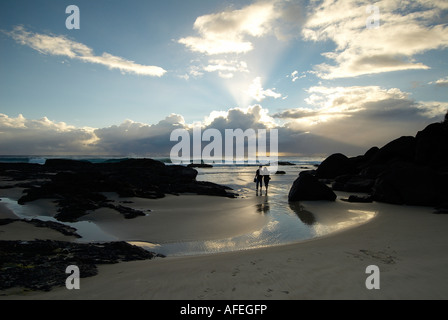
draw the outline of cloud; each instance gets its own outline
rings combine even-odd
[[[100,56],[94,54],[93,50],[84,44],[77,42],[71,40],[62,35],[48,35],[36,33],[28,31],[22,26],[16,26],[11,32],[4,32],[20,44],[28,46],[41,53],[48,55],[63,56],[85,62],[103,65],[112,70],[115,69],[119,70],[123,73],[133,74],[147,76],[159,77],[163,76],[166,72],[163,68],[155,66],[140,65],[120,57],[114,56],[108,53],[104,53]]]
[[[122,124],[101,128],[78,128],[65,123],[52,121],[45,117],[37,120],[27,119],[21,114],[15,118],[0,113],[0,149],[4,155],[112,155],[132,156],[163,155],[169,154],[171,148],[170,135],[173,130],[187,127],[182,116],[173,114],[153,125],[126,120]]]
[[[203,71],[210,72],[218,72],[220,77],[225,78],[233,78],[235,72],[241,73],[241,72],[245,73],[249,72],[248,68],[247,63],[243,61],[231,60],[231,61],[223,59],[215,59],[213,60],[209,60],[209,65],[205,66]]]
[[[316,86],[308,89],[308,97],[305,102],[306,106],[290,109],[271,115],[268,109],[258,104],[245,108],[233,108],[226,110],[212,112],[198,123],[190,124],[186,123],[182,115],[172,114],[153,124],[149,124],[127,120],[118,125],[113,125],[102,128],[80,128],[43,118],[36,120],[26,119],[22,114],[14,118],[0,113],[0,149],[4,155],[108,155],[125,156],[166,157],[177,142],[170,141],[170,135],[176,129],[184,129],[189,131],[191,137],[193,125],[200,125],[203,131],[207,129],[217,129],[224,138],[226,129],[255,129],[277,129],[279,138],[278,151],[283,154],[319,155],[326,156],[332,153],[339,152],[354,156],[365,152],[372,146],[382,146],[401,135],[414,135],[428,124],[442,120],[448,109],[448,102],[430,101],[414,101],[410,94],[395,88],[389,89],[377,86],[332,87]],[[205,142],[201,145],[204,147],[209,143]]]
[[[442,78],[437,80],[433,82],[429,82],[429,84],[433,84],[440,87],[448,87],[448,77],[444,77],[446,78]]]
[[[10,117],[4,114],[0,114],[0,148],[2,154],[19,155],[17,154],[35,155],[58,154],[86,154],[94,150],[91,145],[97,140],[92,128],[78,128],[70,126],[63,122],[54,122],[45,117],[37,120],[32,120],[26,119],[22,114],[15,117]]]
[[[258,102],[260,102],[269,97],[277,99],[282,97],[282,95],[276,92],[275,93],[276,88],[270,89],[263,89],[260,76],[254,79],[252,83],[249,87],[247,91],[248,95],[253,99]]]
[[[310,107],[294,108],[277,113],[271,117],[285,121],[284,127],[296,132],[310,132],[315,135],[346,143],[352,146],[365,147],[384,144],[397,137],[404,135],[414,135],[425,126],[430,123],[440,121],[448,109],[448,103],[435,101],[415,101],[410,98],[410,94],[395,88],[388,89],[376,86],[331,87],[318,86],[308,89],[309,96],[305,101]]]
[[[300,119],[318,116],[319,112],[316,110],[314,110],[306,108],[294,108],[296,109],[291,109],[280,112],[273,115],[274,118],[285,119]]]
[[[300,28],[305,20],[304,0],[255,0],[251,4],[236,8],[232,5],[220,11],[197,17],[193,25],[196,35],[181,38],[176,41],[184,46],[190,51],[203,54],[201,58],[212,56],[220,63],[210,61],[201,64],[203,66],[193,66],[190,70],[190,76],[201,77],[207,72],[216,74],[222,79],[235,79],[243,73],[253,72],[257,75],[268,74],[274,66],[276,60],[281,58],[281,52],[287,48],[287,40],[300,37]],[[240,105],[249,101],[241,95],[240,89],[231,86],[230,91],[236,103]],[[248,63],[241,60],[242,56],[256,50],[257,46],[265,49],[262,53],[247,59]],[[244,87],[243,79],[239,79],[235,86]],[[247,64],[250,63],[250,72]],[[197,75],[191,75],[192,71]]]
[[[202,71],[203,68],[200,67],[195,65],[191,65],[193,66],[190,66],[188,73],[189,76],[191,76],[195,78],[199,78],[203,76],[205,74]]]
[[[311,11],[302,31],[303,39],[310,41],[333,41],[336,46],[335,50],[322,54],[334,64],[323,63],[316,66],[317,75],[324,79],[330,79],[354,77],[362,75],[413,69],[429,69],[430,67],[415,60],[415,56],[430,50],[446,48],[448,44],[448,27],[442,18],[447,7],[443,2],[435,1],[409,1],[405,6],[401,0],[386,0],[375,2],[379,10],[380,28],[369,29],[365,26],[370,14],[366,13],[367,6],[371,4],[370,1],[359,1],[355,0],[339,1],[325,0],[317,4]]]
[[[193,27],[200,36],[194,37],[187,37],[179,39],[178,42],[184,45],[192,51],[203,53],[210,55],[229,53],[245,53],[253,50],[253,44],[249,41],[250,37],[260,37],[265,35],[271,31],[271,25],[278,15],[275,9],[274,2],[257,2],[241,9],[235,10],[228,10],[216,13],[201,16],[196,19]]]
[[[171,132],[176,129],[187,129],[183,116],[172,114],[156,124],[152,125],[126,120],[122,124],[94,130],[97,140],[94,147],[102,154],[133,155],[168,155],[171,148],[170,137]]]
[[[286,77],[291,78],[291,81],[294,82],[298,80],[306,77],[306,73],[304,72],[302,72],[299,76],[299,72],[296,70],[291,73],[291,74]]]
[[[309,96],[304,101],[310,106],[307,108],[300,107],[286,110],[273,115],[274,118],[299,120],[302,126],[310,127],[337,119],[354,117],[358,115],[368,116],[372,121],[384,121],[391,117],[397,118],[403,117],[402,121],[408,120],[412,116],[417,116],[432,119],[434,119],[444,114],[448,105],[446,102],[417,102],[410,98],[410,94],[395,88],[388,89],[378,86],[327,87],[323,86],[316,86],[308,89]]]
[[[252,128],[253,129],[260,129],[275,128],[277,125],[274,120],[269,114],[269,110],[265,109],[259,105],[254,105],[245,109],[241,108],[232,108],[227,111],[217,112],[212,112],[202,123],[205,128],[214,128],[219,130],[230,129],[235,129],[239,128],[245,130]]]
[[[73,127],[61,122],[55,122],[45,118],[34,120],[27,119],[20,115],[14,118],[0,113],[0,149],[3,155],[53,155],[58,156],[71,155],[155,157],[165,157],[169,155],[172,148],[177,142],[170,141],[171,132],[176,129],[190,130],[190,137],[193,125],[184,124],[182,116],[173,114],[153,125],[127,120],[120,124],[98,129]],[[267,110],[258,105],[244,109],[236,108],[220,112],[212,112],[201,124],[204,133],[206,129],[216,129],[225,137],[225,129],[255,129],[270,129],[275,128],[279,130],[279,152],[300,152],[304,154],[324,153],[326,148],[332,151],[346,144],[331,142],[327,139],[287,128],[281,128],[277,126]],[[208,143],[204,142],[201,147],[205,147]]]

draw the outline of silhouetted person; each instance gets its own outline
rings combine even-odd
[[[270,179],[270,174],[269,170],[265,167],[261,170],[261,173],[263,177],[266,190],[267,193],[268,190],[269,182],[271,178]]]
[[[260,185],[260,191],[262,191],[263,176],[261,172],[262,170],[262,166],[259,166],[259,168],[256,172],[254,182],[256,182],[256,189],[258,192],[258,188]]]

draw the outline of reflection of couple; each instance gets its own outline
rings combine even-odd
[[[259,166],[259,168],[256,172],[254,182],[256,182],[256,188],[257,192],[259,187],[260,187],[260,191],[262,191],[262,187],[263,181],[264,180],[265,187],[267,192],[270,179],[270,173],[267,167]]]

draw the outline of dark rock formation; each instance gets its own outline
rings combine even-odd
[[[349,198],[340,200],[345,201],[353,203],[369,203],[373,202],[373,198],[370,196],[362,196],[353,195],[349,196]]]
[[[434,213],[437,214],[448,214],[448,202],[443,204],[442,204],[436,207]]]
[[[189,168],[212,168],[213,166],[214,165],[206,164],[203,163],[199,164],[192,163],[186,166]]]
[[[36,219],[27,220],[25,219],[11,219],[7,218],[9,219],[0,219],[0,226],[3,225],[7,225],[14,222],[21,221],[35,226],[41,228],[47,228],[55,230],[66,236],[73,236],[77,238],[81,238],[81,237],[78,233],[77,235],[76,229],[64,224],[51,221],[43,221]]]
[[[448,186],[447,184],[448,174],[442,174],[426,166],[421,166],[411,163],[403,163],[397,162],[379,175],[374,186],[372,195],[375,201],[397,204],[417,205],[428,206],[435,206],[448,201]]]
[[[423,130],[417,133],[416,139],[415,160],[416,163],[424,165],[428,165],[434,168],[446,167],[448,163],[448,122],[443,123],[435,123],[428,126]]]
[[[316,170],[316,176],[321,179],[330,178],[335,178],[338,176],[353,173],[354,167],[352,161],[346,156],[342,154],[338,153],[330,156],[322,162],[320,166]]]
[[[334,190],[353,192],[359,192],[368,193],[374,201],[398,204],[433,206],[439,206],[448,202],[448,121],[440,123],[434,123],[429,125],[423,130],[417,133],[415,137],[407,136],[401,137],[390,142],[381,148],[374,147],[361,156],[349,158],[341,154],[335,154],[328,157],[316,170],[316,177],[320,179],[332,179],[332,186]]]
[[[65,286],[65,282],[69,274],[64,273],[69,265],[76,265],[80,270],[80,278],[95,276],[98,272],[97,264],[112,264],[124,261],[144,260],[162,256],[124,242],[118,242],[91,244],[83,244],[46,240],[37,240],[35,241],[0,241],[0,290],[16,287],[22,287],[34,290],[48,291],[57,286]]]
[[[392,160],[398,160],[408,162],[412,162],[415,156],[416,140],[414,137],[409,136],[405,136],[390,142],[376,152],[372,159],[365,164],[369,166],[381,164],[385,164]]]
[[[326,200],[331,201],[335,201],[337,197],[335,193],[327,186],[323,183],[319,181],[316,177],[311,174],[306,172],[302,172],[299,176],[294,182],[290,190],[288,197],[289,201]]]
[[[359,175],[343,175],[337,177],[332,184],[332,188],[337,191],[356,192],[370,192],[375,183],[375,180]]]
[[[23,196],[18,200],[19,204],[24,204],[31,201],[44,198],[49,199],[56,199],[59,206],[59,211],[57,217],[60,221],[73,221],[93,210],[103,207],[112,207],[122,213],[127,218],[132,218],[145,213],[122,206],[113,206],[102,193],[107,192],[115,192],[121,197],[137,197],[153,199],[161,198],[168,194],[194,193],[195,194],[220,196],[233,198],[237,196],[230,188],[212,183],[195,181],[198,173],[195,169],[177,165],[168,165],[152,159],[127,159],[119,162],[103,163],[93,163],[82,161],[59,159],[52,159],[41,165],[0,163],[0,175],[10,177],[14,180],[36,179],[34,183],[28,184]]]
[[[296,164],[286,161],[279,161],[276,163],[280,166],[287,166],[294,165]]]

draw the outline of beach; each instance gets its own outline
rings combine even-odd
[[[224,251],[209,249],[207,253],[176,254],[162,258],[98,266],[98,275],[80,279],[80,290],[69,290],[62,285],[47,292],[16,288],[0,291],[0,299],[36,299],[137,300],[141,299],[160,300],[272,300],[361,299],[446,299],[448,295],[448,281],[445,275],[448,265],[448,232],[448,215],[433,214],[434,209],[429,207],[395,205],[379,203],[349,203],[341,200],[348,195],[339,192],[337,202],[317,201],[306,201],[302,203],[304,209],[313,213],[315,225],[334,229],[307,239],[268,245],[260,243],[246,249],[233,248],[227,243]],[[219,240],[235,239],[245,234],[255,234],[271,220],[259,210],[266,197],[249,195],[238,199],[191,195],[153,200],[135,199],[132,205],[138,208],[146,207],[151,209],[147,220],[137,220],[145,217],[123,221],[103,208],[87,216],[91,223],[96,223],[105,232],[121,240],[172,243],[181,240],[186,243],[197,241],[214,245],[223,245]],[[0,240],[22,240],[45,239],[69,241],[79,241],[72,237],[62,235],[53,230],[34,227],[20,221],[0,227]],[[365,269],[373,264],[379,268],[379,289],[367,289],[366,281],[369,276]],[[18,217],[0,200],[0,219]],[[2,189],[0,198],[17,197],[21,189]],[[51,201],[40,200],[31,204],[47,212],[52,206]],[[368,215],[366,220],[347,223],[353,213]]]
[[[220,315],[303,316],[299,300],[448,300],[448,0],[309,1],[289,0],[130,1],[104,0],[74,2],[0,0],[0,300],[146,300],[155,303],[143,312],[173,318],[170,314],[213,317],[225,302],[233,311]],[[274,301],[290,301],[291,312]],[[304,309],[315,313],[322,309]],[[36,308],[27,309],[35,316]]]

